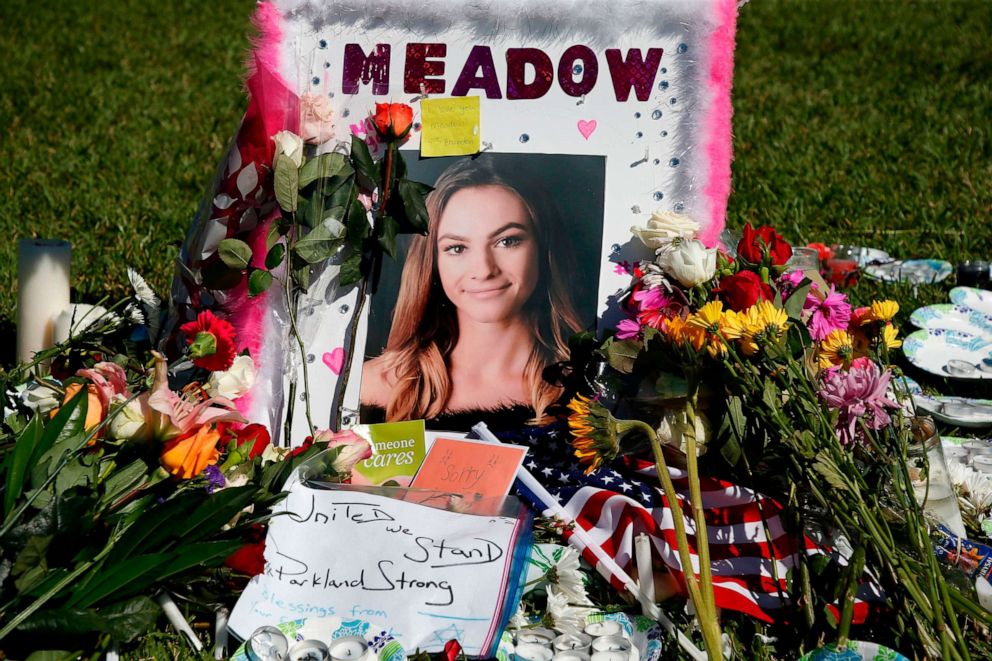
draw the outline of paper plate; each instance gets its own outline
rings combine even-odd
[[[875,643],[851,640],[843,647],[839,647],[835,644],[829,644],[819,648],[801,657],[800,661],[909,661],[906,657],[891,649]]]
[[[948,261],[933,259],[915,259],[911,260],[897,260],[881,264],[874,264],[866,266],[864,270],[866,275],[887,282],[903,281],[913,283],[935,283],[946,279],[953,271],[953,267]]]
[[[968,306],[949,304],[939,304],[918,308],[910,315],[910,321],[918,327],[926,329],[939,328],[956,330],[992,340],[992,314],[985,314]]]
[[[968,287],[956,287],[951,289],[950,294],[951,301],[956,305],[968,307],[978,311],[986,315],[992,315],[992,291]]]
[[[987,400],[948,396],[939,396],[931,397],[923,395],[914,395],[913,399],[917,408],[931,415],[934,419],[944,423],[962,427],[983,427],[992,426],[992,400]]]
[[[977,379],[992,379],[992,342],[971,334],[955,330],[937,329],[924,329],[909,334],[904,340],[903,351],[909,361],[916,366],[924,370],[941,376],[972,380]]]
[[[384,627],[361,620],[345,620],[339,617],[326,617],[322,618],[304,618],[275,625],[287,638],[291,647],[296,642],[307,640],[318,640],[328,645],[338,638],[347,637],[360,637],[368,643],[371,654],[363,657],[363,661],[405,661],[406,653],[401,644]],[[249,661],[245,643],[230,657],[232,661]]]

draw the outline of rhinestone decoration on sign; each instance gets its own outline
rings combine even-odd
[[[349,310],[350,309],[348,304],[342,304],[338,309],[341,314],[346,314]]]
[[[667,90],[669,87],[669,82],[666,80],[661,80],[658,85],[658,89],[662,91]]]
[[[616,255],[620,253],[621,249],[621,248],[620,244],[616,243],[614,243],[611,247],[611,253],[612,255]]]
[[[318,44],[319,48],[324,49],[326,49],[328,44],[326,40],[322,39],[318,42]]]
[[[525,133],[526,134],[521,134],[519,137],[519,141],[522,143],[527,143],[530,139],[529,135]]]
[[[659,201],[663,199],[664,195],[661,191],[657,191],[653,194],[653,198],[655,201]]]
[[[663,115],[662,111],[658,109],[657,109],[652,112],[652,119],[656,120],[660,119]]]
[[[687,52],[688,48],[687,44],[684,43],[680,43],[677,48],[677,52],[681,54]]]
[[[306,359],[308,364],[312,364],[315,360],[315,355],[313,354],[307,354],[307,355]]]
[[[677,167],[680,163],[680,160],[677,158],[671,158],[669,162],[669,166],[673,167]]]
[[[674,106],[677,102],[677,98],[676,97],[672,97],[670,100],[670,104]]]
[[[643,133],[639,131],[635,133],[635,135],[638,139],[643,137]]]
[[[572,71],[573,75],[577,75],[582,73],[583,72],[583,68],[581,64],[577,63],[573,65]]]
[[[320,78],[318,77],[313,77],[312,82],[313,86],[314,84],[315,86],[320,84]]]
[[[641,118],[641,113],[639,112],[635,112],[634,115],[635,119],[637,119]]]

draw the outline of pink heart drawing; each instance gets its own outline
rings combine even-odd
[[[340,375],[343,367],[345,355],[344,349],[342,347],[338,347],[329,352],[325,352],[322,357],[323,363],[336,375]]]
[[[584,139],[588,140],[591,135],[597,128],[597,120],[578,120],[577,127]]]

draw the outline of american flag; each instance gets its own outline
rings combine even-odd
[[[633,563],[633,541],[640,532],[649,535],[655,555],[662,560],[681,586],[684,582],[671,511],[651,462],[628,458],[587,475],[572,454],[571,437],[566,424],[496,434],[500,441],[530,447],[523,465],[544,489],[532,489],[519,479],[515,485],[518,494],[539,511],[546,512],[560,503],[568,517],[585,531],[584,536],[567,529],[564,537],[620,591],[625,581],[600,560],[588,544],[598,545],[628,575]],[[802,542],[785,531],[781,518],[782,507],[776,501],[741,486],[713,478],[701,477],[700,484],[707,529],[716,607],[741,612],[767,622],[782,621],[774,612],[792,603],[787,592],[787,573],[795,564],[798,552],[810,554],[829,553],[842,564],[846,564],[841,556],[803,535]],[[693,572],[699,572],[687,473],[675,468],[669,469],[683,511]],[[855,602],[854,623],[863,622],[868,609],[862,590]]]

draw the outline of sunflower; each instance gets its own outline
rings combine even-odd
[[[899,304],[891,300],[885,300],[883,301],[876,301],[872,302],[871,307],[870,321],[882,321],[887,322],[892,320],[899,310]]]
[[[835,366],[842,366],[847,369],[855,357],[855,349],[853,339],[848,332],[841,330],[833,330],[820,345],[818,359],[820,368],[829,368]]]
[[[604,463],[614,460],[619,452],[619,442],[615,420],[609,412],[595,400],[577,394],[568,404],[568,409],[573,412],[568,419],[569,428],[574,438],[572,443],[575,455],[581,463],[587,465],[586,474],[592,473]]]

